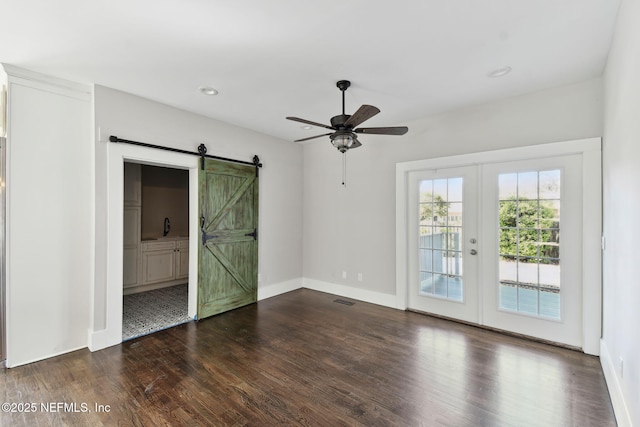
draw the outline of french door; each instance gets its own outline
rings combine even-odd
[[[409,174],[408,192],[409,272],[409,288],[407,303],[409,308],[579,347],[582,343],[582,165],[579,154],[521,161],[493,163],[462,167],[414,171]]]
[[[411,173],[409,185],[409,221],[413,226],[411,246],[413,250],[409,262],[409,268],[412,273],[408,303],[409,307],[417,310],[477,323],[479,314],[479,281],[477,256],[478,248],[478,195],[475,187],[479,179],[477,166],[420,171]]]
[[[483,239],[482,252],[488,254],[483,266],[483,324],[578,347],[582,346],[582,172],[581,156],[574,155],[534,160],[483,165],[483,200],[482,217],[488,238]]]

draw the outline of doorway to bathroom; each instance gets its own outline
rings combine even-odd
[[[122,337],[123,341],[131,339],[191,321],[188,314],[189,242],[189,170],[126,162],[124,166],[123,247],[123,310]]]

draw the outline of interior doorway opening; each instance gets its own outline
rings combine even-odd
[[[124,162],[123,214],[123,287],[122,340],[124,341],[191,321],[188,311],[189,287],[189,170],[129,162]]]

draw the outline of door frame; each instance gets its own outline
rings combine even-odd
[[[582,332],[583,336],[583,351],[588,354],[599,355],[602,324],[601,316],[602,308],[602,190],[601,137],[527,146],[406,162],[396,164],[396,308],[403,310],[407,309],[409,280],[408,244],[413,241],[408,234],[408,201],[409,173],[425,169],[435,169],[534,159],[574,154],[582,155],[582,172],[583,188],[591,191],[583,191],[583,221],[582,230],[583,246],[582,250],[583,306]],[[482,265],[480,265],[480,277],[482,277]],[[481,229],[479,239],[483,239]]]
[[[124,173],[124,163],[129,162],[180,169],[189,170],[189,212],[198,212],[198,170],[200,162],[197,156],[126,144],[108,144],[105,138],[99,137],[96,146],[104,152],[105,164],[101,165],[106,179],[106,200],[95,204],[99,207],[104,207],[104,212],[96,210],[96,225],[107,224],[103,229],[96,228],[96,250],[95,281],[91,296],[91,327],[89,331],[88,346],[91,351],[102,349],[122,342],[123,255]],[[197,256],[189,256],[188,301],[188,315],[193,318],[196,314],[198,263]],[[190,254],[197,253],[199,222],[196,215],[189,215],[189,246]],[[96,194],[101,194],[101,189],[96,188]],[[102,259],[106,259],[106,263],[100,264]]]

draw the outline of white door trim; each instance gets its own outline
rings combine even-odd
[[[512,161],[573,154],[583,155],[583,187],[589,191],[584,191],[583,205],[583,352],[598,356],[600,347],[602,299],[601,295],[602,283],[601,275],[602,267],[601,241],[602,229],[601,138],[589,138],[578,140],[528,146],[406,162],[396,164],[396,307],[403,310],[407,309],[407,293],[409,284],[408,257],[408,245],[409,241],[407,216],[408,188],[408,176],[410,172],[426,169],[435,169]]]
[[[104,330],[89,330],[89,347],[91,351],[99,350],[122,342],[123,255],[123,234],[124,162],[129,161],[144,164],[185,169],[189,170],[189,212],[198,212],[198,178],[199,158],[195,156],[126,144],[111,144],[105,141],[107,152],[106,178],[108,183],[107,199],[106,232],[107,259],[106,272],[106,290],[94,289],[94,293],[99,292],[104,298],[106,321]],[[197,256],[190,256],[188,287],[189,291],[188,314],[191,318],[195,315],[197,291]],[[191,254],[197,253],[199,223],[196,215],[190,215],[189,224],[189,248]]]

